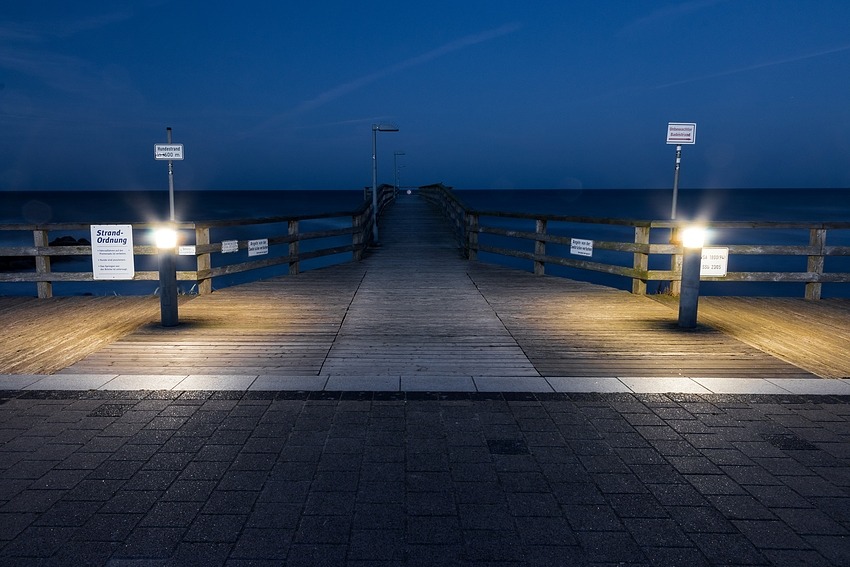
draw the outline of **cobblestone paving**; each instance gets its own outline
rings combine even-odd
[[[444,394],[328,392],[11,392],[0,392],[0,565],[363,565],[689,565],[850,565],[850,397],[591,394]]]

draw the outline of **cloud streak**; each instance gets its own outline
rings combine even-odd
[[[423,65],[427,63],[463,49],[483,43],[515,32],[522,26],[518,23],[510,23],[499,27],[475,34],[468,35],[450,42],[424,53],[339,85],[327,90],[312,98],[301,103],[291,110],[273,117],[257,128],[258,131],[282,120],[290,119],[318,108],[387,77],[411,68]]]
[[[765,68],[783,65],[843,52],[850,50],[850,45],[845,45],[837,47],[796,56],[758,63],[746,66],[680,80],[654,86],[653,89],[659,90],[712,79],[725,77]]]

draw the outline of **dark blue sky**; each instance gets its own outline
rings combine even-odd
[[[153,143],[165,141],[165,127],[173,127],[174,141],[185,145],[186,160],[174,163],[177,189],[355,189],[371,184],[371,123],[395,123],[400,132],[378,134],[379,181],[392,182],[393,153],[398,151],[402,185],[442,182],[462,189],[671,187],[675,149],[664,142],[669,121],[697,122],[697,144],[684,147],[680,187],[850,187],[850,3],[845,0],[615,0],[364,2],[143,1],[90,0],[79,2],[29,0],[3,3],[0,35],[0,189],[159,189],[167,186],[166,165],[153,159]]]

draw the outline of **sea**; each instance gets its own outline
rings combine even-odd
[[[727,221],[850,222],[850,189],[681,189],[678,193],[676,218]],[[169,199],[167,191],[8,191],[0,192],[0,224],[29,223],[61,223],[114,224],[163,221],[169,218]],[[663,220],[671,218],[672,189],[645,189],[459,190],[455,193],[469,206],[477,210],[549,214],[639,220]],[[224,220],[312,214],[354,210],[365,198],[361,190],[299,190],[275,191],[220,190],[175,192],[175,218],[188,221]],[[96,281],[54,283],[54,295],[142,295],[156,293],[157,282]],[[702,282],[700,290],[702,295],[803,296],[804,284],[763,282]],[[709,236],[715,243],[808,245],[808,231],[779,230],[722,231]],[[780,271],[788,269],[805,270],[805,259],[776,256],[730,257],[730,271]],[[547,265],[547,273],[630,290],[631,282],[625,277]],[[253,280],[287,273],[287,265],[213,280],[216,289]],[[32,245],[32,233],[0,231],[0,246]],[[35,295],[35,284],[0,283],[0,295]],[[485,254],[481,259],[531,271],[531,262]],[[850,229],[829,230],[827,245],[850,246]],[[823,297],[850,297],[850,284],[824,284]],[[827,258],[827,271],[850,272],[850,258]],[[610,228],[598,227],[573,236],[601,240],[610,235]],[[301,269],[313,269],[346,259],[341,257],[305,262]],[[518,221],[492,219],[492,223],[524,230],[530,227]],[[54,265],[54,270],[90,271],[90,258],[87,265]],[[661,242],[670,236],[656,229],[652,242]],[[663,258],[655,258],[649,269],[665,269]],[[651,283],[649,292],[663,292],[665,282]],[[61,236],[88,237],[82,233],[50,233],[51,239]],[[181,282],[181,293],[193,293],[192,285]],[[156,270],[156,265],[137,265],[136,269]],[[340,226],[351,221],[341,218],[336,221]],[[329,219],[324,226],[332,226],[335,220]],[[625,234],[614,238],[632,238]]]

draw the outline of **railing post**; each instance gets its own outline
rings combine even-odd
[[[671,257],[671,270],[673,273],[673,277],[670,282],[670,294],[674,296],[679,296],[681,292],[681,281],[683,261],[683,254],[673,254]],[[681,228],[677,227],[671,229],[670,244],[681,245]]]
[[[808,256],[807,261],[807,271],[816,274],[820,278],[824,271],[824,255],[826,240],[826,229],[810,229],[810,233],[809,246],[816,249],[817,254]],[[819,281],[806,283],[805,290],[805,298],[808,300],[820,300],[822,291],[822,283]]]
[[[199,295],[210,294],[212,291],[212,279],[208,276],[211,269],[211,254],[208,252],[199,254],[196,257],[197,288]],[[195,227],[195,239],[196,247],[207,246],[210,244],[210,229],[207,227]]]
[[[353,247],[352,257],[354,261],[361,261],[363,256],[363,215],[352,215],[352,249]]]
[[[477,259],[479,228],[479,218],[477,214],[473,213],[466,213],[466,222],[467,232],[466,237],[466,255],[468,259],[473,261]]]
[[[51,266],[50,257],[37,252],[35,258],[36,274],[40,276],[51,272]],[[48,281],[37,281],[38,298],[49,298],[53,296],[52,291],[52,282]],[[45,247],[49,246],[49,242],[48,231],[44,230],[34,230],[34,245],[37,247]]]
[[[545,274],[545,263],[542,258],[546,255],[546,241],[540,237],[546,236],[547,226],[547,221],[544,219],[536,219],[536,234],[538,237],[535,241],[535,246],[534,253],[535,257],[534,264],[534,275],[541,276]]]
[[[648,269],[648,262],[649,256],[648,252],[636,251],[633,256],[633,269],[644,277],[632,278],[632,294],[641,295],[646,295],[647,287],[646,273]],[[642,248],[648,247],[650,240],[650,226],[635,226],[635,245]]]
[[[300,268],[300,263],[298,259],[299,251],[299,242],[297,239],[299,228],[299,224],[297,220],[290,220],[288,223],[288,236],[295,238],[289,244],[289,254],[290,258],[289,267],[289,275],[298,275]]]

